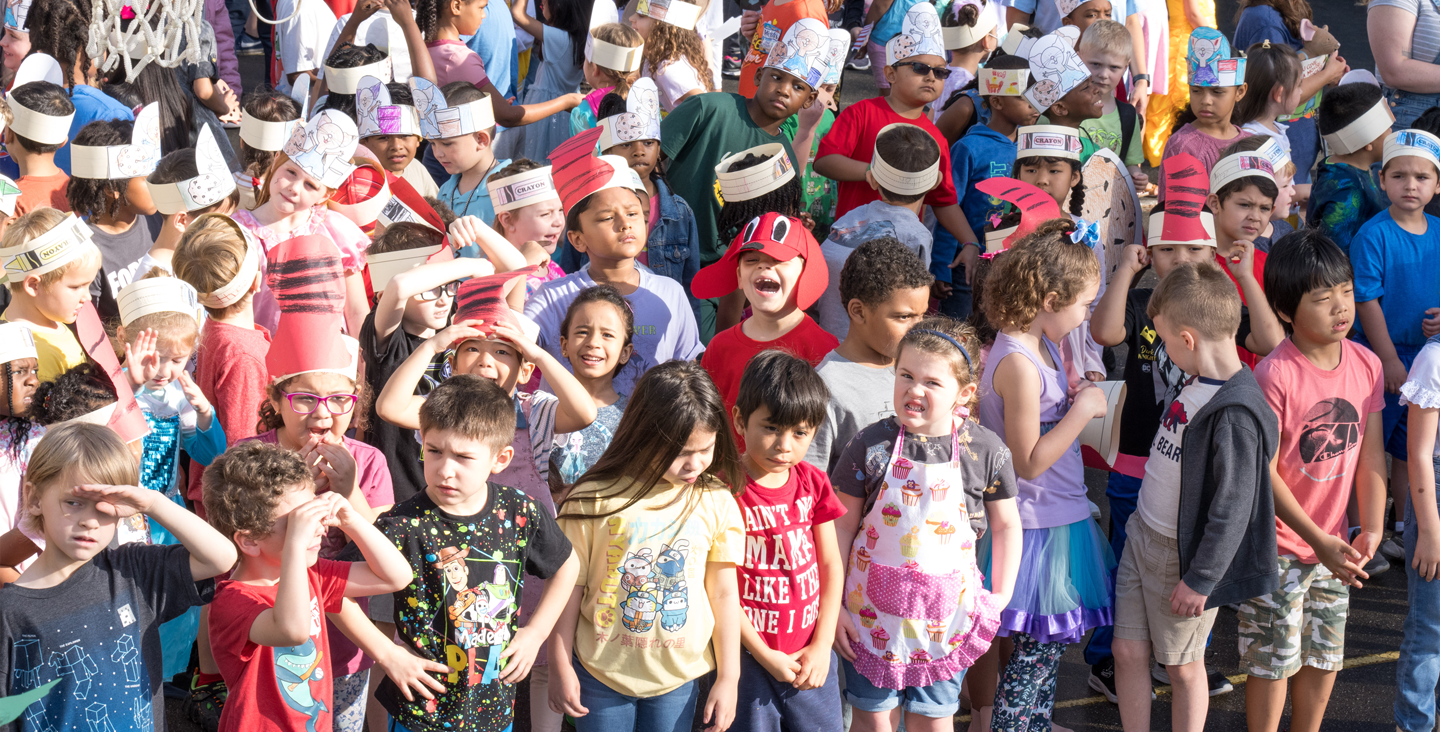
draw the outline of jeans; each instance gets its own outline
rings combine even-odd
[[[972,286],[966,282],[966,268],[962,265],[952,270],[951,289],[951,295],[938,303],[940,312],[945,316],[961,320],[967,320],[976,306],[972,300]]]
[[[1110,544],[1118,565],[1121,559],[1127,538],[1126,525],[1136,509],[1142,479],[1112,471],[1107,484],[1106,493],[1109,510],[1110,529],[1109,534]],[[1093,666],[1112,656],[1111,645],[1113,637],[1113,626],[1100,626],[1094,630],[1084,650],[1085,662]],[[1112,571],[1110,579],[1113,590],[1116,575]]]
[[[1384,86],[1385,97],[1391,102],[1395,120],[1391,130],[1399,131],[1411,127],[1418,116],[1431,107],[1440,105],[1440,94],[1416,94]]]
[[[1437,686],[1440,682],[1440,616],[1435,611],[1440,605],[1440,578],[1425,582],[1411,565],[1418,540],[1418,530],[1413,502],[1408,502],[1405,517],[1404,541],[1409,607],[1403,626],[1403,636],[1396,668],[1396,694],[1394,713],[1397,728],[1406,732],[1430,732],[1436,725]],[[1440,474],[1440,458],[1434,458],[1436,469]]]
[[[692,680],[667,693],[654,697],[642,698],[624,695],[592,676],[577,659],[573,663],[580,684],[582,704],[590,710],[586,715],[575,719],[576,732],[690,732],[699,697],[699,684]]]

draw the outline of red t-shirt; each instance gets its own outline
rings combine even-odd
[[[899,123],[915,125],[927,131],[937,142],[940,152],[940,185],[925,196],[925,202],[932,207],[943,207],[957,204],[958,200],[951,175],[949,147],[943,135],[925,115],[912,119],[906,118],[893,111],[885,99],[877,97],[855,103],[843,110],[820,143],[815,159],[835,154],[867,163],[872,161],[876,138],[881,129],[890,124]],[[837,220],[852,209],[880,199],[879,192],[862,181],[843,181],[838,183],[838,200],[835,216]]]
[[[321,559],[308,572],[311,603],[310,639],[302,646],[274,648],[253,643],[248,636],[257,616],[274,605],[278,585],[261,586],[226,580],[217,584],[214,602],[210,606],[209,630],[213,655],[230,692],[220,718],[220,730],[305,732],[332,729],[333,682],[328,654],[329,642],[324,614],[340,612],[351,564]]]
[[[756,341],[743,333],[743,323],[716,334],[702,356],[702,365],[708,372],[724,400],[727,414],[735,404],[744,369],[752,357],[765,350],[781,350],[806,360],[814,367],[840,342],[833,335],[823,329],[807,315],[795,328],[773,341]]]
[[[737,568],[742,608],[768,647],[789,654],[803,649],[811,640],[819,609],[820,575],[812,526],[836,520],[846,512],[824,472],[808,463],[800,462],[791,468],[788,483],[777,489],[763,487],[748,479],[744,492],[736,498],[745,523],[747,536],[744,560]]]
[[[215,418],[219,420],[229,446],[235,445],[239,440],[256,435],[259,408],[266,399],[269,376],[265,361],[270,342],[269,332],[261,326],[245,329],[211,320],[206,323],[200,342],[194,378],[197,385],[215,409]],[[194,501],[197,515],[205,517],[201,484],[203,466],[191,460],[187,496]]]

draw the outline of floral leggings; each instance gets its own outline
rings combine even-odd
[[[1051,728],[1051,717],[1059,666],[1066,644],[1057,642],[1043,643],[1026,634],[1021,633],[1011,636],[1015,650],[1002,673],[993,708],[991,732],[1048,732]]]

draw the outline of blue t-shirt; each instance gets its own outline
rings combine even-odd
[[[486,74],[502,97],[511,97],[519,86],[518,72],[519,68],[514,20],[506,8],[497,13],[493,8],[487,11],[484,19],[474,35],[465,39],[467,46],[480,56]]]
[[[458,190],[461,174],[453,174],[439,189],[437,198],[451,209],[457,217],[476,216],[488,225],[494,223],[495,213],[487,185],[490,178],[498,171],[509,165],[511,161],[507,159],[496,161],[489,172],[475,188],[463,193]],[[470,244],[459,249],[460,256],[475,257],[481,256],[478,246]]]
[[[74,140],[79,131],[90,122],[98,120],[134,120],[134,114],[130,109],[98,89],[82,84],[76,84],[71,91],[71,99],[76,111],[69,132],[69,139]],[[54,163],[68,175],[70,174],[70,155],[71,145],[67,144],[55,153]]]
[[[1388,198],[1379,187],[1375,174],[1344,163],[1332,162],[1328,159],[1319,163],[1316,170],[1306,220],[1336,243],[1345,253],[1350,254],[1351,244],[1361,226],[1389,206]]]
[[[875,24],[870,37],[870,41],[883,45],[890,39],[901,32],[903,21],[910,8],[921,0],[895,0],[886,12]]]
[[[1013,0],[1005,4],[1032,16],[1031,26],[1035,27],[1048,34],[1061,26],[1061,20],[1055,0]],[[1138,12],[1135,0],[1126,0],[1122,3],[1117,0],[1112,0],[1112,20],[1124,24],[1128,17]]]
[[[1274,7],[1267,5],[1253,5],[1242,11],[1233,36],[1235,50],[1246,51],[1251,45],[1268,40],[1275,44],[1286,45],[1297,51],[1303,50],[1303,42],[1293,36],[1285,25],[1283,17]]]
[[[957,193],[964,191],[959,205],[976,236],[981,236],[988,218],[1003,211],[1004,203],[974,188],[977,182],[994,177],[1007,177],[1011,174],[1017,150],[1017,143],[983,124],[975,124],[950,149],[952,176]],[[931,261],[931,271],[940,282],[952,282],[952,271],[949,266],[957,253],[959,242],[944,227],[936,226]]]
[[[1398,226],[1388,209],[1362,225],[1352,244],[1351,257],[1355,280],[1354,301],[1361,303],[1379,299],[1391,340],[1400,354],[1416,354],[1426,341],[1421,325],[1427,309],[1440,306],[1440,276],[1433,264],[1440,259],[1440,218],[1426,215],[1427,231],[1421,235],[1413,234]],[[1357,331],[1362,329],[1357,317]]]

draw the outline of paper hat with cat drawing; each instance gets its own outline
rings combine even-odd
[[[174,276],[162,276],[135,280],[121,289],[116,299],[122,325],[129,326],[140,317],[161,312],[171,312],[183,314],[200,320],[201,308],[197,292],[194,287]]]
[[[154,171],[161,157],[159,102],[145,106],[135,118],[130,144],[109,146],[73,145],[71,156],[71,177],[98,180],[125,179],[146,176]]]
[[[639,0],[636,7],[638,13],[686,30],[693,30],[702,12],[701,6],[679,0]]]
[[[0,175],[0,211],[6,216],[14,216],[16,213],[16,206],[19,198],[22,193],[14,181],[6,176]]]
[[[337,110],[328,109],[322,111],[303,126],[296,126],[290,139],[282,150],[296,166],[328,188],[337,189],[354,170],[349,160],[354,156],[358,140],[358,132],[354,122],[350,117]]]
[[[33,0],[10,0],[6,5],[4,24],[5,29],[28,33],[28,16]]]
[[[821,81],[822,85],[829,85],[838,84],[846,63],[851,43],[849,32],[840,28],[833,28],[828,30],[827,67],[825,78]]]
[[[438,86],[421,77],[415,76],[410,81],[412,96],[419,114],[421,134],[428,140],[443,139],[487,131],[495,126],[491,100],[488,95],[473,101],[451,106]]]
[[[1192,155],[1184,153],[1165,159],[1162,164],[1166,198],[1164,211],[1151,214],[1146,246],[1198,244],[1215,247],[1216,243],[1214,218],[1211,213],[1202,210],[1210,191],[1208,178],[1203,164]]]
[[[61,68],[54,58],[42,53],[33,53],[24,59],[16,71],[10,94],[6,100],[14,118],[10,127],[17,135],[41,144],[60,144],[69,141],[69,129],[75,115],[73,111],[69,114],[52,116],[25,107],[13,93],[15,89],[33,82],[45,82],[64,89],[64,77]]]
[[[919,2],[910,8],[903,19],[901,32],[886,42],[885,47],[887,65],[893,65],[903,60],[923,55],[937,56],[948,61],[948,56],[941,33],[940,20],[934,5],[928,2]]]
[[[594,31],[601,26],[620,22],[618,9],[614,3],[607,0],[596,0],[593,4],[586,38],[585,59],[598,66],[610,70],[628,74],[641,68],[644,46],[628,47],[617,45],[598,39],[594,35]]]
[[[249,147],[270,152],[279,152],[289,139],[295,127],[304,123],[308,118],[309,75],[300,75],[293,85],[289,96],[296,102],[301,114],[297,120],[275,121],[260,120],[242,108],[239,136]]]
[[[64,266],[94,246],[92,229],[85,223],[71,213],[52,229],[22,244],[8,248],[0,248],[0,261],[4,265],[5,282],[11,283],[20,282],[30,275],[41,275]]]
[[[31,358],[38,358],[33,332],[28,325],[16,322],[0,323],[0,363],[7,364],[20,359]]]
[[[1022,43],[1023,50],[1016,54],[1026,59],[1036,83],[1021,94],[1042,114],[1057,101],[1089,79],[1090,71],[1074,49],[1076,34],[1073,26],[1068,26],[1028,43]]]
[[[209,126],[203,126],[200,132],[194,152],[197,170],[196,177],[174,183],[153,183],[147,180],[146,185],[159,212],[165,215],[198,210],[218,203],[236,190],[236,182],[228,167]]]
[[[539,327],[533,320],[511,309],[506,301],[506,284],[534,273],[537,268],[532,265],[517,270],[468,279],[460,285],[456,294],[456,309],[455,322],[470,320],[481,320],[484,324],[479,328],[488,334],[493,323],[504,322],[518,329],[532,340],[539,336]],[[515,285],[523,287],[523,281]]]
[[[361,79],[355,92],[356,100],[357,130],[360,138],[384,135],[421,135],[419,112],[413,105],[394,104],[385,83],[376,77],[368,76]]]
[[[265,282],[275,297],[281,313],[265,361],[273,383],[305,373],[322,372],[337,373],[355,380],[357,372],[358,342],[342,333],[344,322],[345,284],[340,249],[324,235],[305,235],[282,242],[269,255]]]
[[[344,68],[336,68],[326,63],[324,67],[324,76],[329,93],[342,94],[356,94],[362,83],[366,77],[376,78],[385,81],[389,81],[394,77],[390,58],[388,56],[378,61],[356,67]]]
[[[629,166],[625,158],[614,155],[594,155],[597,142],[605,130],[601,127],[595,127],[574,136],[556,148],[549,157],[557,190],[566,211],[570,210],[590,195],[609,188],[625,188],[635,191],[639,197],[649,198],[642,179]]]
[[[1233,57],[1232,45],[1221,32],[1213,28],[1201,27],[1193,30],[1190,36],[1187,57],[1188,84],[1193,86],[1214,87],[1236,87],[1244,83],[1246,59]]]
[[[796,20],[785,32],[782,38],[771,46],[764,64],[764,68],[774,68],[785,72],[807,84],[813,89],[818,88],[830,70],[829,55],[829,28],[824,22],[807,17]]]
[[[992,33],[997,25],[997,15],[988,9],[982,0],[956,0],[946,12],[949,14],[954,13],[962,6],[974,6],[977,11],[977,19],[973,26],[958,25],[954,26],[942,26],[942,35],[946,49],[951,50],[965,49],[979,42]]]
[[[661,110],[659,93],[654,81],[647,77],[639,80],[632,86],[625,100],[626,111],[600,120],[600,125],[604,130],[599,139],[599,150],[603,152],[619,144],[642,140],[661,140]]]

